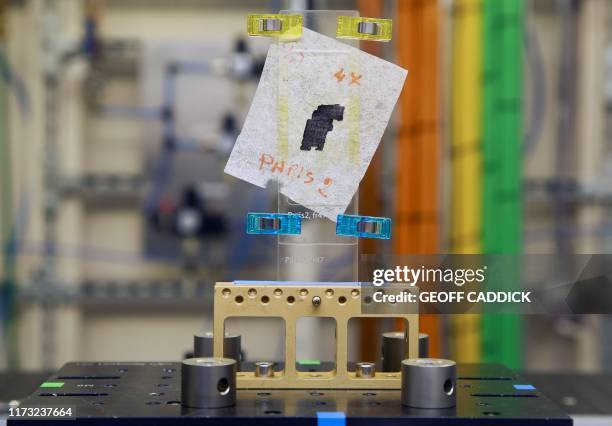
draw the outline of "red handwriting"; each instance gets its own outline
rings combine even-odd
[[[335,78],[336,78],[338,83],[339,83],[344,79],[346,75],[344,72],[344,68],[342,68],[334,74]]]
[[[324,197],[327,198],[327,194],[322,190],[328,187],[332,184],[332,179],[328,177],[326,177],[323,181],[323,185],[325,185],[325,188],[318,188],[318,192]]]
[[[360,81],[363,76],[364,75],[360,74],[351,71],[350,74],[350,79],[349,86],[352,85],[361,85]],[[341,83],[344,79],[346,77],[346,73],[344,72],[344,68],[340,68],[337,72],[333,74],[337,81],[337,83]]]
[[[261,153],[259,157],[259,170],[266,171],[300,181],[306,185],[311,185],[317,180],[315,174],[311,171],[306,169],[299,164],[295,163],[289,165],[283,160],[277,160],[273,155],[265,153]],[[317,187],[317,191],[322,197],[327,198],[328,196],[326,190],[332,185],[333,181],[330,177],[325,177]]]
[[[287,53],[288,63],[301,63],[304,59],[304,53],[300,51],[294,51],[295,45],[294,43],[284,43],[282,44],[283,48],[289,53]]]

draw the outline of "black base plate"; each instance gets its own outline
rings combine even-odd
[[[220,409],[187,409],[180,405],[180,363],[149,362],[145,363],[69,363],[52,376],[49,381],[65,382],[61,388],[40,388],[22,403],[21,407],[73,407],[77,424],[100,425],[104,424],[155,425],[201,424],[232,425],[254,424],[279,426],[285,424],[295,426],[317,424],[317,413],[329,411],[346,413],[346,425],[485,425],[533,425],[564,426],[572,424],[572,420],[538,390],[517,390],[513,385],[530,384],[510,370],[498,365],[480,364],[458,365],[457,406],[451,409],[437,410],[415,409],[400,405],[400,392],[393,390],[368,391],[358,390],[323,390],[319,391],[299,390],[237,390],[237,406]],[[30,423],[27,419],[12,422],[10,418],[8,424],[24,425]],[[40,420],[33,420],[32,425],[41,425]],[[75,423],[56,421],[63,425]]]

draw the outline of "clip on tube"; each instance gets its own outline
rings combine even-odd
[[[301,216],[294,214],[257,213],[247,213],[247,233],[250,234],[283,235],[296,235],[301,234]]]
[[[391,239],[391,219],[378,217],[345,215],[338,215],[337,220],[336,231],[336,235],[353,237],[366,238]]]
[[[259,36],[278,37],[283,40],[289,41],[299,39],[302,34],[302,16],[297,14],[293,15],[277,14],[249,14],[247,20],[247,32],[249,36]]]
[[[337,23],[337,30],[336,37],[341,38],[367,40],[386,42],[391,40],[392,36],[392,19],[384,19],[360,17],[340,16]]]

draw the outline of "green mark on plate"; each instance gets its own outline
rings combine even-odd
[[[319,365],[321,364],[320,360],[311,360],[305,359],[307,360],[299,360],[297,361],[298,365],[305,366]]]
[[[65,382],[45,382],[40,385],[41,388],[59,388],[63,387],[64,383]]]

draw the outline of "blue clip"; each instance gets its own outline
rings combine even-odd
[[[301,234],[301,216],[296,214],[255,213],[247,213],[247,234],[258,234],[277,235],[281,234],[288,235],[296,235]]]
[[[389,218],[364,216],[342,215],[338,215],[337,219],[336,232],[337,235],[354,237],[367,238],[390,239],[391,235],[391,219]]]

